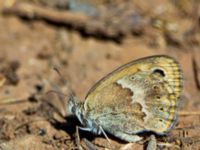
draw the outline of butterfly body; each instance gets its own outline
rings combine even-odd
[[[81,123],[86,127],[84,129],[100,135],[102,132],[101,128],[105,131],[123,140],[130,142],[140,140],[134,137],[136,134],[147,131],[151,131],[161,135],[169,132],[172,128],[176,121],[178,105],[180,100],[180,96],[182,89],[182,73],[178,63],[173,58],[166,56],[161,55],[157,56],[147,57],[129,63],[117,69],[98,82],[89,92],[83,103],[71,103],[70,108],[71,112],[77,116]]]

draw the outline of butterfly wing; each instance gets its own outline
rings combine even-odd
[[[182,72],[178,63],[172,58],[168,56],[158,55],[160,56],[155,56],[143,58],[129,63],[119,68],[111,73],[101,80],[89,91],[84,104],[85,115],[90,119],[93,120],[103,127],[107,132],[113,133],[113,129],[128,134],[134,134],[145,131],[151,131],[155,132],[159,134],[164,134],[170,130],[174,124],[176,119],[176,115],[177,109],[179,103],[183,80],[182,77]]]

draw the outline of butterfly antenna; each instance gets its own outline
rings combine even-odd
[[[59,95],[60,96],[66,97],[64,96],[67,96],[63,93],[59,91],[55,90],[50,90],[45,94],[55,93]]]
[[[58,95],[60,99],[63,99],[64,95],[65,97],[66,95],[62,93],[60,88],[56,85],[49,81],[50,80],[45,79],[45,83],[46,81],[52,88],[53,86],[53,90],[50,90],[45,93],[47,94],[54,93],[58,94]]]
[[[61,102],[63,104],[63,100],[62,102],[63,97],[67,96],[65,95],[61,92],[55,90],[51,90],[46,93],[47,95],[52,93],[56,93],[59,97],[59,99]],[[60,112],[58,108],[53,105],[54,104],[49,103],[54,109],[56,112],[57,113],[63,118],[65,118],[65,115]],[[62,106],[63,106],[63,105],[62,105]]]
[[[70,87],[69,81],[66,80],[61,73],[57,67],[52,68],[54,69],[54,70],[59,76],[62,81],[68,88],[70,92],[69,93],[69,94],[74,96],[75,94],[72,90],[71,85]]]
[[[54,67],[53,69],[55,69],[53,70],[57,72],[55,73],[57,73],[64,84],[67,85],[67,80],[65,80],[65,79],[62,75],[60,71],[59,72],[58,68]]]
[[[68,87],[69,91],[69,93],[67,95],[63,94],[61,94],[63,92],[58,92],[56,93],[61,93],[58,95],[64,95],[64,97],[69,96],[69,101],[67,102],[73,104],[70,106],[75,106],[76,104],[76,99],[75,94],[72,89],[68,81],[66,80],[65,79],[57,67],[55,67],[53,68],[56,73],[57,73],[61,80],[64,84],[64,85]],[[60,98],[60,99],[62,102],[64,109],[67,109],[65,108],[66,104],[63,102],[63,98]],[[59,87],[56,88],[60,90],[58,91],[61,91]],[[70,104],[67,105],[68,107],[69,105]]]

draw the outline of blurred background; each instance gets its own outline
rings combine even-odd
[[[19,149],[64,150],[76,149],[76,145],[74,133],[76,124],[66,125],[68,121],[61,117],[66,115],[65,111],[64,104],[68,97],[61,94],[50,95],[46,93],[51,90],[57,90],[66,95],[68,95],[70,88],[76,95],[79,101],[84,101],[85,96],[94,83],[116,68],[126,63],[138,58],[159,54],[165,54],[176,58],[180,63],[184,72],[185,85],[180,110],[193,112],[198,114],[200,107],[200,0],[150,0],[146,1],[128,0],[0,0],[0,110],[0,148],[7,150]],[[200,146],[200,119],[199,115],[181,115],[174,130],[167,136],[159,137],[158,140],[165,143],[165,149],[198,149]],[[108,143],[104,137],[97,137],[90,134],[81,133],[81,138],[87,137],[98,149],[104,149]],[[118,149],[125,150],[126,144],[111,138],[113,145]],[[128,148],[135,149],[143,149],[146,145],[132,144]],[[62,79],[53,69],[55,66],[60,72],[62,77],[67,81],[67,85],[63,83]],[[87,142],[81,141],[82,146],[87,149]]]

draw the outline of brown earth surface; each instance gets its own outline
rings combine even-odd
[[[175,57],[180,63],[183,69],[185,83],[180,110],[181,114],[175,127],[167,136],[157,136],[158,144],[158,149],[191,149],[195,150],[200,149],[200,38],[200,9],[198,0],[162,0],[136,1],[130,0],[126,1],[118,0],[114,1],[102,0],[97,1],[93,0],[51,0],[47,1],[43,0],[0,0],[0,115],[0,149],[7,150],[66,150],[73,150],[80,146],[84,149],[109,149],[108,141],[102,136],[97,136],[86,132],[80,131],[81,142],[77,145],[76,126],[81,124],[76,119],[65,119],[66,113],[63,103],[67,101],[67,96],[63,99],[63,95],[58,96],[54,93],[49,91],[56,90],[60,90],[67,95],[69,92],[69,87],[73,90],[79,100],[83,102],[85,96],[94,83],[116,68],[132,60],[143,57],[158,54],[164,54]],[[146,149],[147,141],[141,144],[131,143],[128,144],[108,135],[114,148],[123,150],[136,149]],[[67,85],[63,83],[60,77],[52,68],[57,67],[67,82]]]

